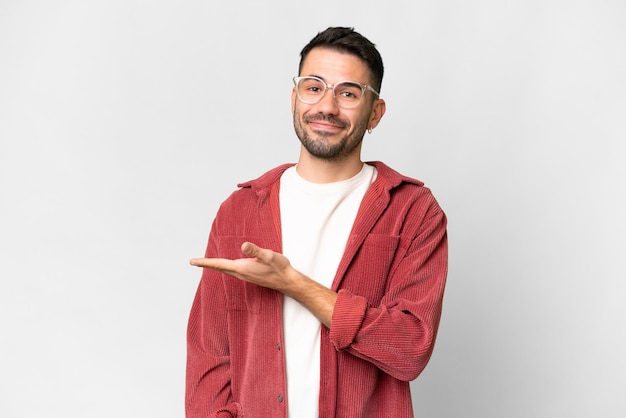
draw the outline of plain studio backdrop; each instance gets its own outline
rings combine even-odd
[[[626,3],[622,0],[512,0],[253,2],[102,0],[93,1],[0,0],[0,418],[183,417],[186,321],[200,275],[187,259],[202,255],[216,208],[240,182],[254,178],[277,164],[296,161],[299,147],[291,122],[290,95],[301,48],[319,31],[333,25],[352,26],[378,45],[387,68],[381,92],[389,108],[379,127],[365,137],[364,160],[381,160],[430,187],[449,217],[450,267],[439,338],[429,366],[412,385],[416,416],[430,418],[626,417],[626,205],[624,201],[626,173]]]

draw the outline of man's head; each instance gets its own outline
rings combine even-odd
[[[294,79],[294,88],[292,94],[292,105],[295,130],[306,152],[312,157],[329,160],[359,159],[364,132],[377,126],[386,109],[384,100],[378,97],[383,74],[383,66],[381,56],[371,42],[350,28],[331,28],[319,33],[302,49],[299,70],[299,76]]]

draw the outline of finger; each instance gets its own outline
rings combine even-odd
[[[200,266],[201,264],[203,259],[201,258],[192,258],[191,260],[190,258],[189,264],[195,266]]]
[[[219,270],[223,270],[227,269],[226,262],[230,261],[230,260],[215,258],[192,258],[189,262],[191,265],[199,267],[208,268]]]

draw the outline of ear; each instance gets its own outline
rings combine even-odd
[[[367,127],[369,129],[374,129],[379,123],[385,113],[386,109],[386,102],[382,99],[376,99],[373,105]]]

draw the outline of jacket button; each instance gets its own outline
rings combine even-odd
[[[282,395],[278,395],[278,400],[281,404],[283,401],[283,397]]]
[[[280,352],[281,348],[281,344],[279,342],[276,347],[278,351],[279,350]]]

